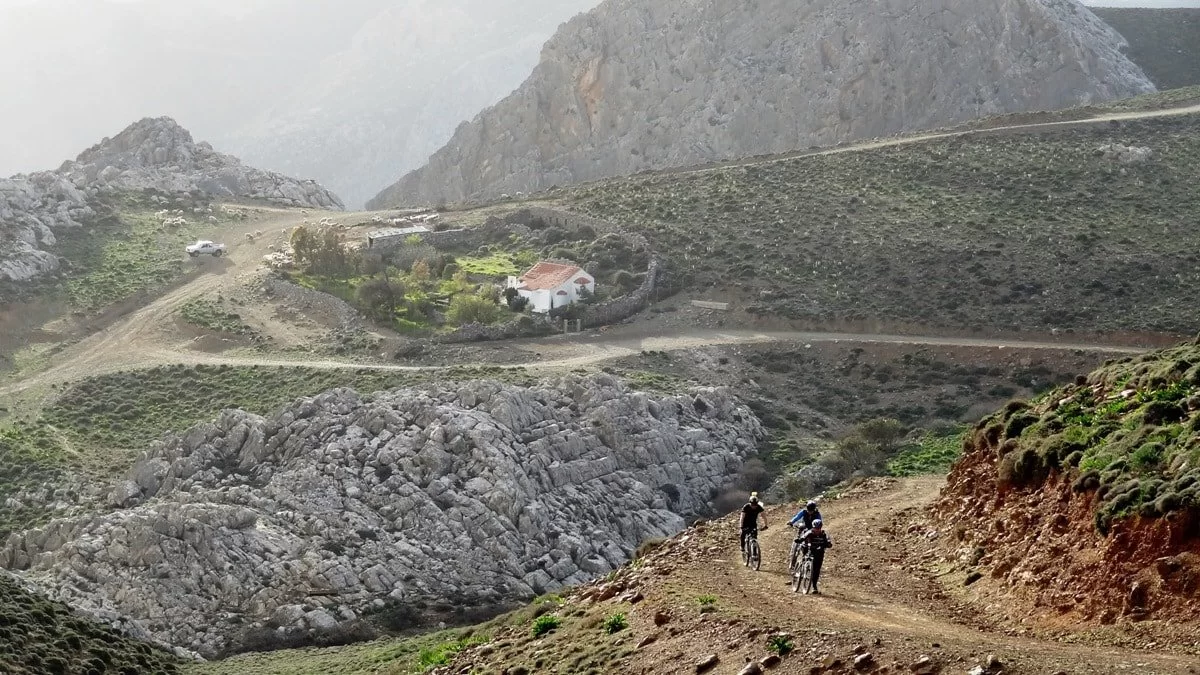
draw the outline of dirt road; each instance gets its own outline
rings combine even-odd
[[[1200,104],[1187,106],[1150,110],[1110,113],[1084,119],[1001,126],[997,127],[922,133],[850,143],[836,147],[804,150],[763,157],[739,159],[694,166],[646,172],[641,175],[672,175],[700,173],[744,166],[767,164],[812,156],[820,156],[864,151],[958,137],[1034,133],[1078,128],[1105,123],[1196,114],[1200,114]]]
[[[194,278],[60,353],[50,368],[0,388],[0,396],[116,370],[171,364],[300,365],[322,368],[367,368],[397,370],[438,369],[434,367],[402,366],[350,360],[290,360],[278,358],[208,354],[189,350],[181,341],[165,339],[163,327],[171,322],[180,305],[194,297],[232,291],[261,271],[261,259],[271,245],[286,242],[286,232],[306,217],[297,211],[255,206],[256,219],[219,234],[230,245],[228,256],[219,260],[200,259],[193,263],[201,268]],[[1003,347],[1042,349],[1079,349],[1098,352],[1130,353],[1142,350],[1104,345],[940,337],[834,333],[690,330],[653,335],[640,335],[637,328],[621,327],[599,334],[512,343],[531,354],[528,366],[548,370],[577,367],[635,354],[645,350],[675,351],[712,346],[784,341],[799,342],[885,342],[898,344]],[[1200,104],[1180,108],[1107,114],[1090,119],[1008,126],[974,131],[939,132],[857,143],[835,148],[802,152],[782,157],[734,162],[745,164],[779,161],[797,156],[854,152],[972,134],[1027,133],[1117,121],[1200,113]],[[340,223],[354,224],[369,221],[373,213],[318,213],[311,218],[328,217]],[[245,239],[245,234],[261,229],[266,235],[252,242]],[[671,171],[682,172],[713,170],[712,165]]]
[[[806,662],[803,657],[786,672],[804,672],[843,649],[843,664],[853,659],[853,646],[863,646],[874,654],[879,663],[899,662],[904,668],[924,654],[936,660],[947,673],[965,673],[991,653],[1000,659],[1006,673],[1200,673],[1200,658],[1161,650],[1127,650],[1090,642],[1073,644],[1018,635],[1020,628],[997,626],[977,607],[960,604],[928,574],[915,573],[931,542],[923,539],[924,527],[908,533],[908,524],[919,523],[924,507],[935,499],[943,481],[939,478],[920,478],[884,483],[865,494],[828,502],[820,506],[835,547],[827,552],[819,596],[792,593],[785,558],[795,531],[786,527],[792,508],[768,509],[769,528],[760,534],[764,562],[757,573],[742,566],[733,527],[724,527],[725,552],[673,571],[673,597],[717,596],[716,606],[733,608],[738,622],[783,631],[795,636],[801,654],[812,644],[821,644]],[[698,642],[682,633],[679,640],[660,645],[658,657],[680,648],[703,653],[721,644]],[[738,673],[743,663],[724,658],[715,673]],[[651,666],[652,655],[635,660],[642,672],[679,672]]]

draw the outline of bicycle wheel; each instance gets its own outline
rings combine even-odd
[[[743,563],[745,566],[749,566],[750,554],[750,539],[748,538],[742,543],[742,553]]]
[[[756,571],[760,569],[761,563],[761,551],[757,539],[752,539],[751,541],[752,545],[750,567]]]
[[[801,565],[798,581],[800,588],[804,594],[810,594],[812,587],[812,579],[813,563],[811,558],[806,558]]]
[[[789,554],[788,571],[790,575],[795,575],[799,559],[799,549],[797,544],[793,543]]]

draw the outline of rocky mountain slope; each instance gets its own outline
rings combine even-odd
[[[1165,9],[1096,7],[1092,11],[1121,34],[1129,43],[1128,55],[1147,75],[1159,89],[1169,89],[1200,85],[1200,7]]]
[[[619,381],[604,375],[563,380],[527,390],[480,380],[456,389],[400,390],[365,397],[344,389],[297,402],[268,419],[233,410],[147,452],[110,496],[112,512],[56,520],[42,528],[11,536],[0,552],[0,567],[17,570],[57,598],[84,609],[127,616],[160,640],[210,656],[244,644],[253,630],[315,636],[342,629],[366,613],[389,608],[427,619],[475,608],[486,609],[587,580],[621,565],[644,539],[670,535],[683,528],[687,516],[707,512],[709,501],[732,479],[763,433],[756,417],[724,390],[710,389],[679,397],[654,397],[626,390]]]
[[[243,165],[237,158],[216,152],[208,143],[194,143],[190,133],[169,118],[144,119],[136,122],[111,139],[105,139],[55,170],[0,179],[0,280],[25,281],[56,271],[60,263],[54,252],[56,230],[83,227],[96,214],[90,202],[95,196],[117,191],[150,189],[170,193],[198,192],[211,197],[259,200],[279,205],[335,209],[344,208],[338,197],[313,181],[295,179]]]
[[[540,65],[518,90],[465,126],[422,169],[408,174],[369,203],[375,207],[487,198],[656,168],[796,149],[937,126],[998,113],[1055,108],[1143,93],[1154,89],[1141,71],[1121,53],[1123,39],[1074,0],[955,0],[932,8],[912,0],[838,2],[821,0],[799,7],[787,0],[763,0],[753,3],[611,0],[566,24],[544,48]]]
[[[1052,621],[1099,624],[1150,619],[1195,622],[1200,616],[1200,371],[1200,340],[1179,347],[1115,362],[1029,403],[1018,401],[979,423],[935,510],[948,537],[953,562],[971,570],[976,592],[1006,598],[999,604],[1020,617],[1030,613]]]

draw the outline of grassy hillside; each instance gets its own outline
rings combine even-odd
[[[1016,402],[979,425],[983,435],[1000,443],[999,481],[1020,486],[1037,485],[1052,472],[1064,471],[1075,477],[1076,492],[1095,492],[1094,515],[1097,530],[1106,534],[1116,520],[1134,517],[1153,519],[1179,512],[1200,512],[1200,342],[1114,362],[1073,384],[1051,392],[1028,405]]]
[[[350,371],[299,367],[242,367],[181,365],[97,376],[72,384],[37,414],[0,425],[0,538],[16,527],[28,527],[46,515],[36,504],[5,505],[6,500],[24,490],[53,484],[67,471],[106,476],[123,471],[136,454],[166,433],[183,431],[196,424],[213,419],[222,409],[237,408],[265,415],[300,397],[312,396],[336,387],[349,387],[364,393],[426,383],[433,379],[498,378],[526,384],[532,379],[523,370],[487,369],[454,369],[432,377],[429,373],[384,371],[367,369]]]
[[[1195,622],[1200,620],[1200,607],[1194,602],[1200,587],[1200,438],[1200,342],[1114,362],[1030,402],[1015,400],[980,422],[971,433],[932,513],[939,523],[950,566],[947,584],[970,585],[969,595],[1008,618],[1033,623],[1040,617],[1055,625],[1129,626],[1122,617],[1177,629],[1194,651]]]
[[[1200,8],[1151,9],[1147,8],[1110,8],[1096,7],[1091,10],[1120,33],[1131,44],[1127,55],[1145,71],[1148,77],[1161,89],[1200,85]]]
[[[26,591],[6,575],[0,573],[0,672],[9,675],[39,675],[53,673],[69,674],[80,673],[169,674],[180,672],[175,658],[160,650],[120,635],[110,628],[76,615],[66,606],[36,596]]]
[[[1191,333],[1198,325],[1191,289],[1200,281],[1200,256],[1193,239],[1200,211],[1200,115],[1101,124],[1034,134],[977,134],[864,151],[802,157],[683,174],[634,176],[575,188],[565,192],[564,201],[576,210],[622,223],[644,233],[669,257],[676,280],[692,288],[727,290],[750,312],[804,320],[881,320],[960,329],[1050,329],[1141,330]],[[1152,148],[1150,161],[1125,164],[1098,151],[1108,143]]]

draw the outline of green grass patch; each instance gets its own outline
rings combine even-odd
[[[221,303],[205,298],[194,298],[179,308],[179,316],[188,323],[208,330],[241,335],[249,335],[254,333],[253,329],[242,321],[241,317],[237,313],[224,309]]]
[[[917,443],[904,448],[887,463],[886,471],[889,476],[902,477],[946,473],[962,454],[963,444],[968,431],[964,428],[949,433],[925,436]]]
[[[231,223],[235,218],[216,206],[211,214],[185,213],[186,225],[164,225],[164,218],[155,214],[165,207],[152,203],[142,194],[126,193],[115,196],[101,207],[109,212],[87,227],[60,233],[56,251],[68,265],[69,275],[58,289],[74,307],[87,311],[95,311],[130,298],[141,292],[160,288],[180,277],[193,266],[184,252],[184,247],[203,233]],[[207,221],[210,214],[217,222]]]
[[[561,626],[561,619],[553,615],[548,614],[537,617],[534,621],[532,627],[532,633],[534,637],[539,637],[556,629]]]
[[[628,627],[628,622],[625,613],[615,613],[605,618],[600,627],[607,633],[612,634],[624,630]]]
[[[501,253],[497,252],[485,257],[463,257],[456,260],[460,270],[469,274],[498,278],[517,275],[522,271],[518,267],[513,256],[507,253]]]
[[[484,637],[476,635],[467,635],[465,631],[451,630],[415,637],[388,639],[342,647],[301,649],[242,655],[219,661],[185,666],[183,672],[192,675],[405,675],[421,673],[449,662],[455,654],[468,646],[484,642]]]

